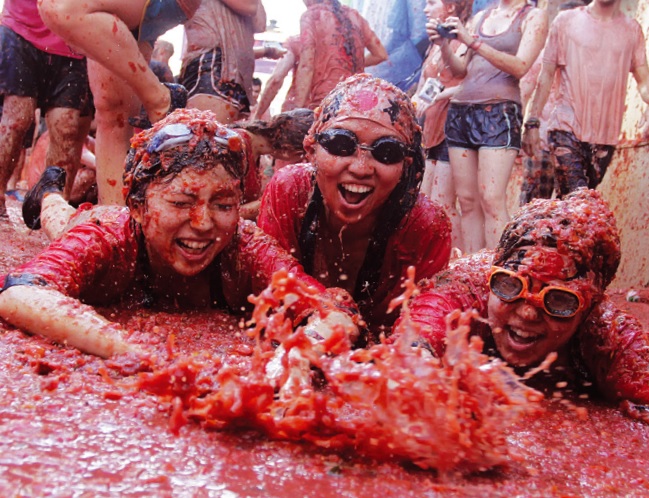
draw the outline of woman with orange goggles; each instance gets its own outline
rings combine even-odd
[[[597,191],[581,189],[560,200],[536,200],[522,208],[506,228],[495,251],[485,251],[454,261],[448,270],[421,284],[421,292],[410,302],[410,319],[418,325],[420,337],[416,344],[428,346],[436,355],[441,356],[445,350],[446,316],[455,310],[476,310],[482,319],[472,321],[472,334],[482,336],[486,351],[494,353],[514,367],[533,367],[539,365],[550,353],[557,352],[556,368],[551,373],[570,379],[584,375],[580,380],[592,382],[607,398],[649,404],[649,337],[638,320],[615,307],[604,292],[615,275],[620,259],[620,242],[613,214]],[[634,411],[633,415],[643,418],[641,411]],[[403,315],[394,327],[397,331]]]

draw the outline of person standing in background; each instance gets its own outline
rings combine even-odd
[[[506,191],[512,169],[521,147],[522,112],[519,81],[531,67],[544,45],[547,32],[547,12],[533,7],[524,0],[499,0],[498,6],[483,11],[472,18],[466,28],[458,17],[449,17],[446,21],[447,30],[468,48],[461,53],[453,53],[448,38],[443,38],[438,30],[433,26],[431,38],[440,44],[443,58],[455,75],[464,78],[451,101],[444,130],[449,148],[449,156],[462,216],[461,220],[465,251],[471,253],[486,247],[495,248],[502,229],[509,219],[506,200]]]
[[[129,141],[133,133],[132,124],[142,128],[158,121],[175,109],[186,105],[186,90],[178,85],[160,82],[148,65],[155,40],[169,29],[187,21],[195,12],[201,0],[160,0],[153,2],[145,0],[38,0],[39,13],[46,25],[75,49],[87,56],[90,83],[96,109],[96,160],[99,203],[123,205],[122,183],[123,161],[129,149]]]
[[[444,132],[444,125],[451,97],[461,79],[454,76],[442,59],[441,51],[438,44],[431,44],[422,70],[422,74],[413,100],[417,103],[417,118],[423,120],[422,133],[422,143],[426,153],[426,167],[422,183],[421,191],[444,207],[451,220],[453,228],[453,246],[462,250],[463,246],[459,213],[456,208],[457,198],[453,177],[449,161],[448,148]],[[456,16],[464,22],[470,17],[472,0],[427,0],[424,12],[430,25],[434,26],[445,21],[450,16]],[[450,40],[454,51],[462,44],[456,40]]]
[[[92,98],[89,87],[85,58],[71,50],[65,42],[45,25],[39,15],[36,0],[5,0],[0,29],[0,41],[2,48],[0,55],[0,93],[5,97],[0,124],[0,218],[6,218],[5,191],[22,151],[25,136],[34,121],[36,108],[42,109],[51,137],[46,157],[47,164],[60,166],[66,170],[69,180],[65,186],[64,194],[68,199],[75,174],[79,167],[83,142],[90,126],[92,111]],[[30,228],[38,228],[36,221]]]
[[[260,0],[204,0],[192,19],[185,25],[186,45],[179,82],[186,87],[189,93],[188,106],[204,110],[211,110],[222,124],[240,120],[241,114],[250,112],[251,96],[255,57],[254,48],[254,33],[264,31],[266,27],[266,13]]]
[[[339,0],[303,0],[308,9],[302,16],[300,22],[300,53],[296,76],[295,107],[303,107],[313,109],[319,105],[322,100],[338,83],[355,74],[363,72],[366,67],[375,65],[387,59],[387,52],[364,18],[355,10],[340,4]],[[370,52],[366,57],[365,48]]]
[[[553,22],[544,52],[542,68],[528,109],[523,140],[524,151],[529,155],[538,157],[540,140],[540,117],[551,90],[555,75],[558,79],[557,99],[547,127],[550,153],[554,161],[559,197],[581,187],[596,188],[604,176],[618,142],[624,113],[628,74],[632,73],[643,101],[649,104],[649,68],[647,64],[645,39],[640,24],[622,13],[620,9],[621,0],[595,0],[587,6],[561,12]],[[641,133],[647,137],[649,129],[645,128]],[[646,110],[645,123],[649,116]]]

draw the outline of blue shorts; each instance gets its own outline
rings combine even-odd
[[[88,81],[86,60],[50,54],[39,49],[6,26],[0,26],[0,89],[0,94],[7,96],[29,97],[35,99],[39,108],[44,112],[54,108],[67,108],[79,110],[82,115],[90,115],[92,108],[92,99]]]
[[[445,124],[446,139],[449,147],[462,148],[477,150],[483,147],[492,148],[521,149],[521,137],[522,115],[520,104],[510,101],[505,101],[500,103],[480,104],[465,104],[451,103],[448,112]]]
[[[146,42],[153,46],[157,38],[170,29],[187,21],[193,14],[200,4],[200,1],[186,1],[182,2],[175,0],[148,0],[138,29],[133,33],[137,41]]]
[[[437,161],[450,162],[448,150],[448,145],[445,139],[442,142],[435,146],[429,148],[426,152],[426,158],[432,160]]]

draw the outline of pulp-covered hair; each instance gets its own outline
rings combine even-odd
[[[241,181],[242,188],[248,165],[244,141],[233,131],[218,123],[214,114],[209,111],[200,111],[196,109],[178,109],[157,123],[153,127],[134,136],[131,140],[131,147],[127,156],[123,178],[125,199],[128,206],[133,206],[144,202],[146,191],[153,180],[165,178],[170,181],[183,170],[189,167],[201,170],[207,170],[221,164],[232,177]]]
[[[299,153],[304,151],[303,145],[304,139],[312,125],[314,120],[314,114],[312,110],[303,108],[299,108],[293,110],[281,113],[274,116],[268,121],[260,120],[249,122],[242,121],[230,126],[235,129],[239,128],[247,131],[255,135],[261,136],[268,140],[274,151],[286,151]]]
[[[579,277],[592,277],[596,286],[603,292],[615,276],[621,257],[619,236],[614,215],[598,191],[583,188],[569,194],[562,199],[536,199],[523,207],[506,226],[495,251],[494,264],[500,266],[513,258],[521,259],[516,253],[523,248],[531,246],[542,246],[556,248],[559,253],[574,260]]]

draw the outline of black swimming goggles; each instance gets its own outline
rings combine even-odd
[[[493,265],[489,281],[489,286],[492,293],[504,302],[510,303],[520,299],[525,299],[535,306],[540,307],[550,316],[560,318],[571,318],[584,308],[584,302],[581,294],[565,287],[555,286],[547,286],[537,293],[529,292],[528,280],[515,272]]]
[[[370,151],[374,159],[383,164],[389,165],[402,162],[409,152],[409,147],[402,142],[392,137],[383,137],[378,139],[370,145],[360,144],[356,135],[352,131],[345,129],[334,128],[315,134],[316,141],[329,153],[336,156],[345,157],[352,156],[358,148]]]

